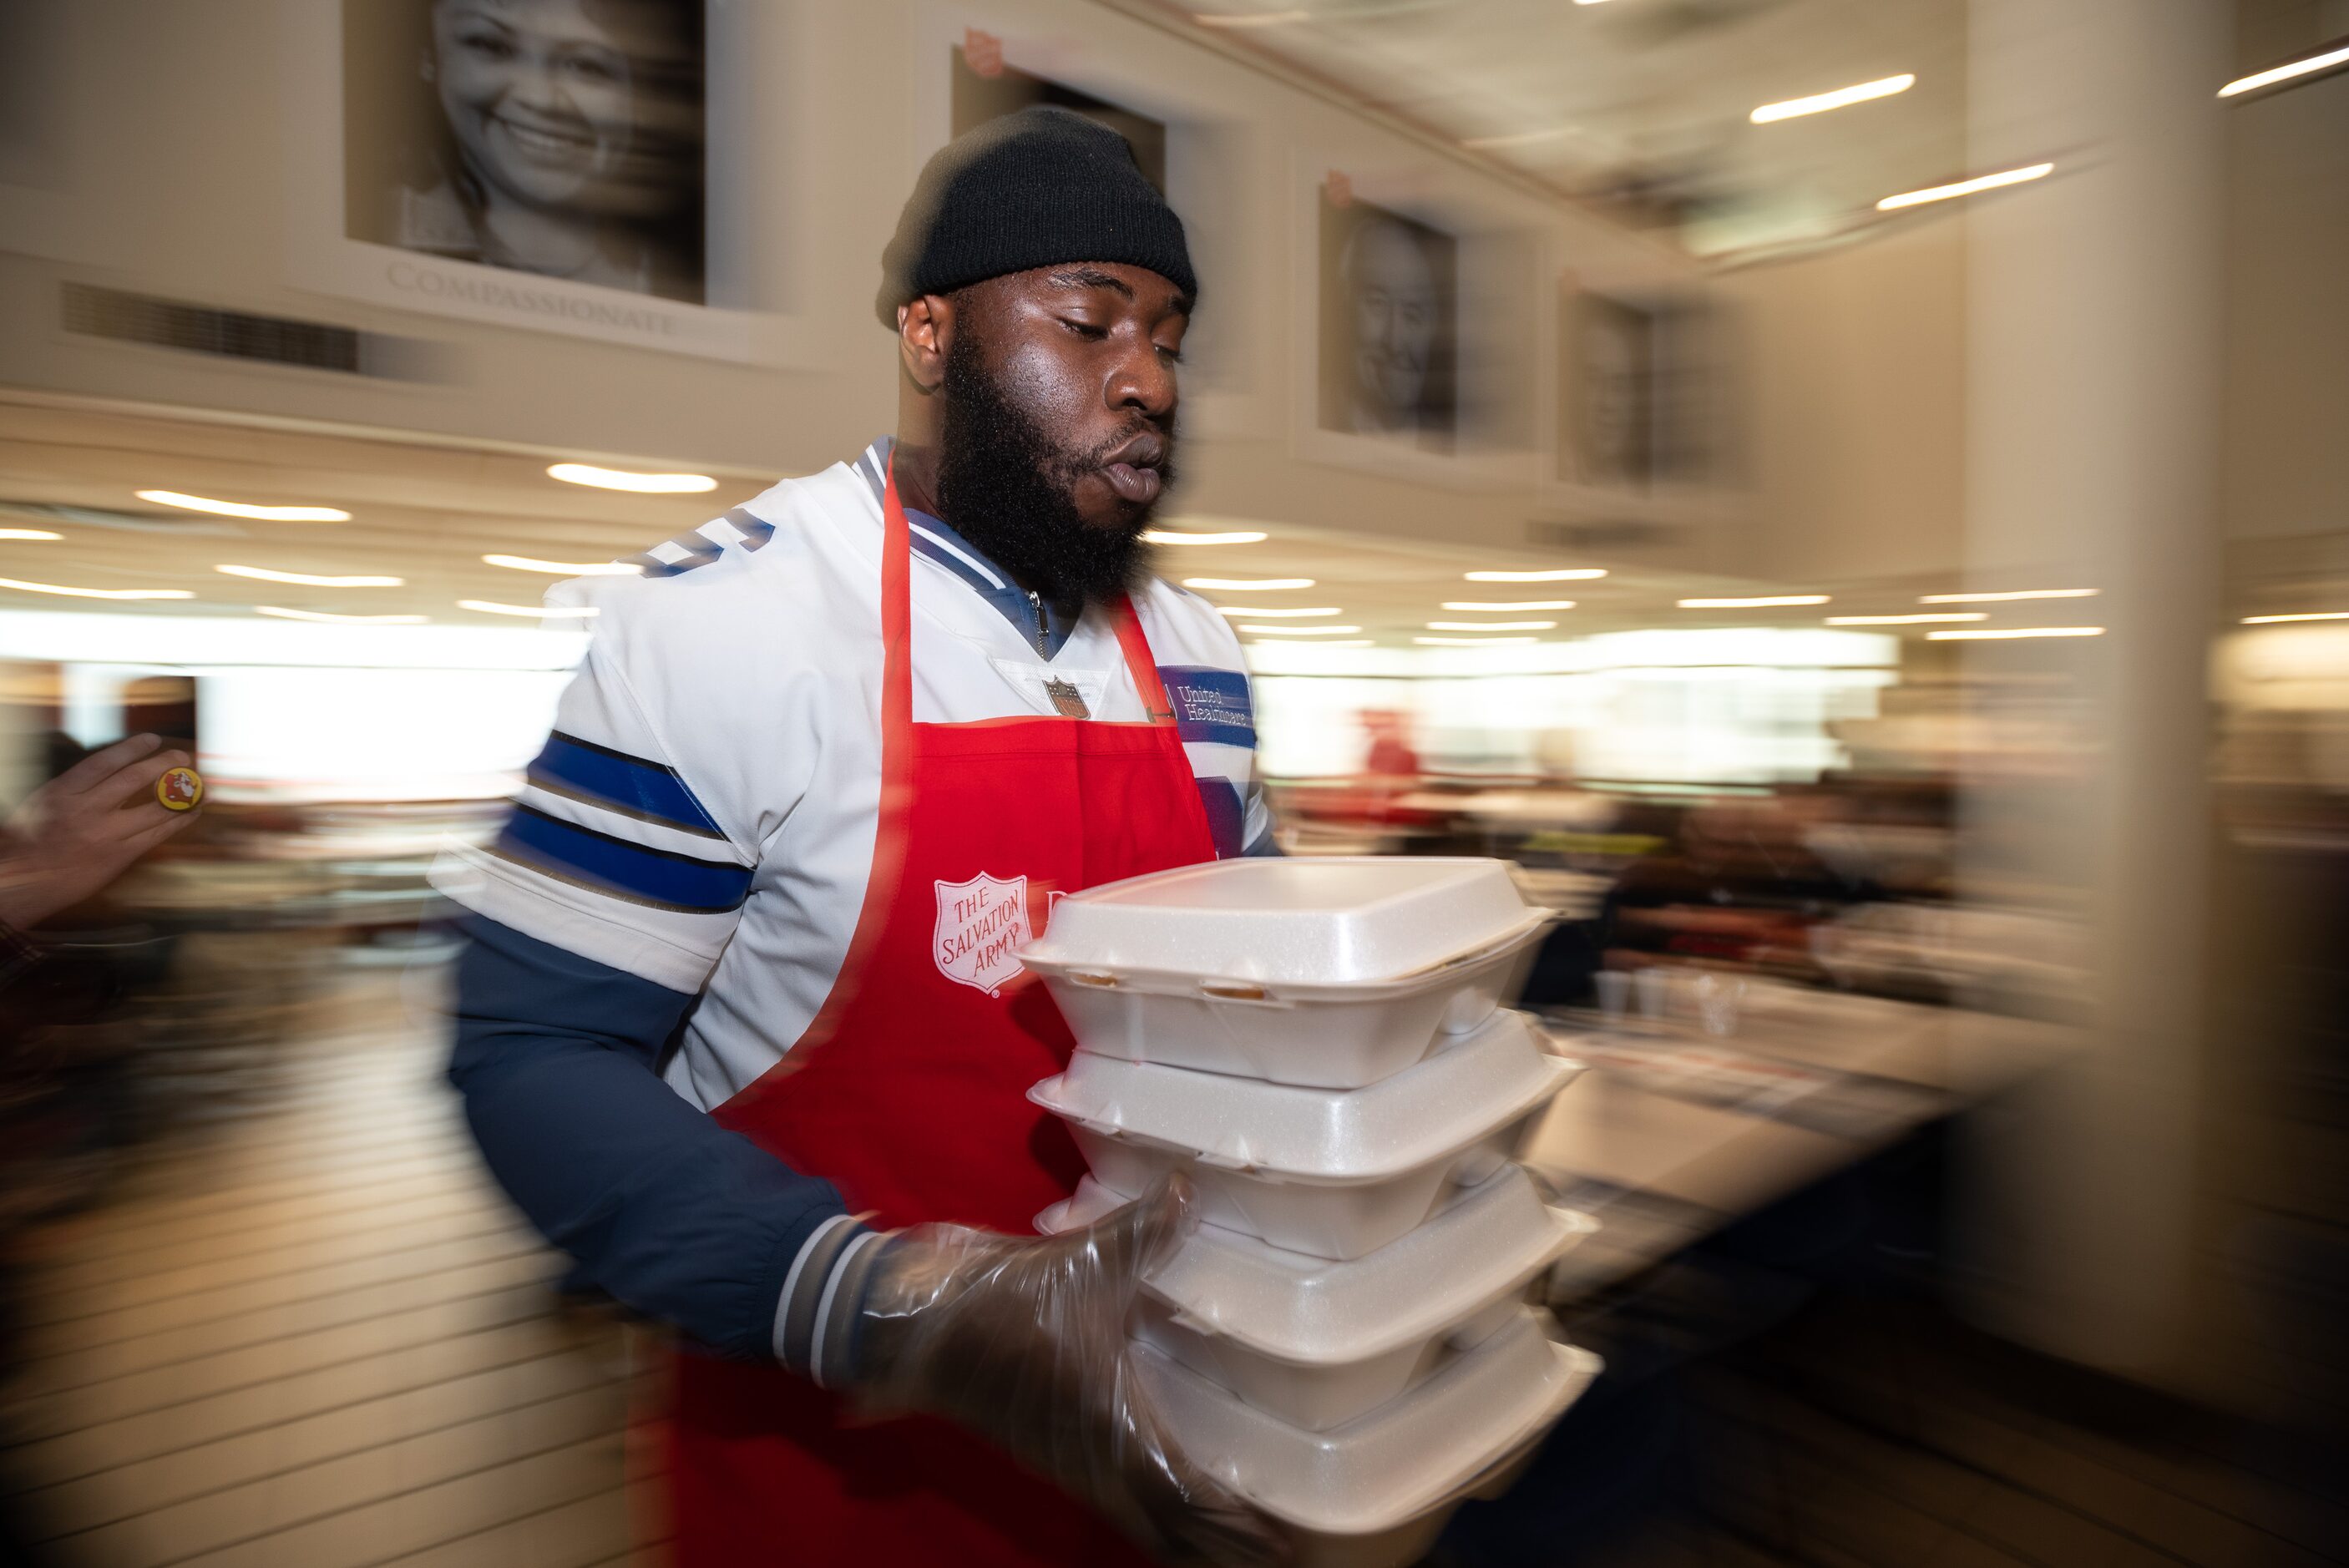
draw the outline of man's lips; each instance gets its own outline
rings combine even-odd
[[[1109,452],[1101,471],[1113,490],[1125,501],[1144,506],[1156,500],[1164,486],[1162,469],[1166,456],[1166,442],[1154,433],[1142,432]]]

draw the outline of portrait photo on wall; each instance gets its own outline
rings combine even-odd
[[[1458,327],[1458,242],[1456,236],[1403,214],[1324,184],[1319,198],[1319,426],[1326,430],[1361,435],[1436,451],[1452,451],[1459,427]]]
[[[1569,483],[1619,490],[1645,490],[1655,477],[1657,319],[1653,312],[1640,304],[1582,289],[1569,277],[1562,286],[1559,383],[1558,478]]]
[[[702,0],[343,0],[345,236],[425,255],[698,304],[707,297],[706,28]]]
[[[1167,123],[1061,83],[1019,70],[1003,62],[999,45],[982,50],[968,46],[952,46],[951,127],[955,138],[995,119],[1040,104],[1068,108],[1117,130],[1133,149],[1138,166],[1163,195],[1167,191]]]

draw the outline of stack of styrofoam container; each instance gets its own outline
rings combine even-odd
[[[1597,1371],[1597,1358],[1549,1338],[1547,1318],[1523,1305],[1526,1286],[1592,1226],[1587,1217],[1552,1206],[1512,1157],[1524,1129],[1578,1068],[1544,1050],[1541,1032],[1497,1003],[1514,993],[1548,916],[1523,903],[1503,862],[1481,860],[1319,858],[1229,861],[1133,879],[1059,900],[1047,934],[1020,954],[1047,981],[1080,1046],[1066,1071],[1034,1087],[1030,1097],[1067,1122],[1092,1172],[1073,1197],[1037,1217],[1048,1233],[1092,1222],[1176,1168],[1189,1172],[1205,1223],[1149,1278],[1133,1326],[1141,1367],[1184,1449],[1296,1531],[1306,1563],[1385,1568],[1420,1556],[1458,1503],[1501,1486]]]

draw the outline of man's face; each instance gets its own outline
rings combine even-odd
[[[977,284],[958,293],[943,385],[939,490],[947,521],[1019,576],[1090,597],[1121,585],[1139,559],[1138,538],[1172,480],[1179,354],[1191,304],[1165,277],[1136,266],[1084,263],[1038,269]]]
[[[1355,373],[1359,396],[1394,422],[1410,422],[1421,403],[1437,324],[1438,300],[1433,272],[1419,244],[1398,224],[1379,219],[1361,231],[1355,242],[1349,269],[1354,325]]]

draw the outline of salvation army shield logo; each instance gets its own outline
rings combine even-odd
[[[937,907],[933,949],[937,968],[950,979],[996,995],[1002,985],[1024,971],[1016,954],[1034,935],[1029,910],[1029,878],[1001,879],[984,873],[962,882],[935,882]]]

